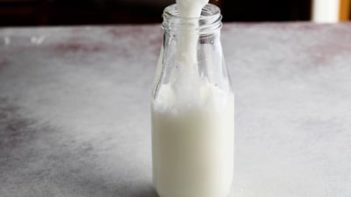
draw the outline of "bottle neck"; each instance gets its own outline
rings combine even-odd
[[[201,84],[207,80],[222,79],[214,75],[220,75],[223,66],[222,61],[222,51],[219,37],[221,25],[222,27],[220,9],[216,6],[208,3],[202,10],[200,18],[188,18],[180,17],[177,9],[177,5],[168,6],[165,10],[163,16],[164,20],[162,25],[165,33],[164,38],[162,63],[165,67],[164,71],[170,70],[168,79],[171,84],[173,84],[175,92],[187,94],[200,94],[195,92],[200,89]]]
[[[166,34],[176,35],[180,31],[184,32],[186,31],[193,34],[202,35],[206,35],[215,33],[219,31],[222,26],[220,9],[216,6],[212,4],[207,4],[202,10],[200,17],[181,17],[177,9],[177,5],[173,4],[165,8],[163,15],[163,21],[162,26]]]

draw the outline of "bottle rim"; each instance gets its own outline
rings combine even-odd
[[[221,23],[222,16],[219,7],[213,4],[208,4],[202,9],[200,17],[181,17],[179,14],[176,4],[173,4],[166,7],[163,12],[163,19],[162,28],[167,32],[172,32],[175,27],[183,25],[191,26],[192,25],[199,33],[200,34],[207,34],[212,33],[216,30],[220,29],[222,26],[222,21]]]

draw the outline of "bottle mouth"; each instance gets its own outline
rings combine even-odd
[[[163,15],[163,19],[162,28],[166,31],[172,31],[175,27],[183,25],[189,26],[193,26],[200,34],[208,34],[222,27],[222,21],[221,23],[222,16],[220,10],[217,6],[212,4],[208,4],[202,9],[200,17],[181,17],[178,11],[177,6],[176,4],[172,4],[164,9]]]

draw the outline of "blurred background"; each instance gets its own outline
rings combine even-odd
[[[161,15],[164,7],[175,2],[175,0],[71,0],[0,0],[0,26],[44,26],[67,25],[83,25],[106,24],[136,24],[157,23],[161,22]],[[274,21],[302,21],[329,22],[348,21],[350,18],[350,0],[249,0],[212,0],[211,2],[221,7],[225,22],[251,22]]]

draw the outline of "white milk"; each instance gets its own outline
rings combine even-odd
[[[162,85],[159,97],[154,101],[153,106],[152,122],[153,128],[152,138],[153,142],[153,172],[154,184],[158,193],[162,197],[224,197],[228,196],[231,187],[233,171],[234,139],[234,99],[232,94],[225,93],[208,83],[201,88],[201,101],[198,106],[193,106],[180,109],[175,103],[174,92],[169,85]]]
[[[160,86],[157,94],[152,103],[152,129],[153,151],[153,176],[155,188],[161,197],[227,197],[231,188],[233,169],[234,143],[234,96],[230,91],[221,89],[198,75],[197,54],[198,33],[184,27],[178,34],[179,42],[177,50],[177,61],[183,67],[173,74],[174,79],[168,84],[164,84]],[[209,0],[177,0],[178,10],[182,17],[200,17],[201,9],[207,4]]]

